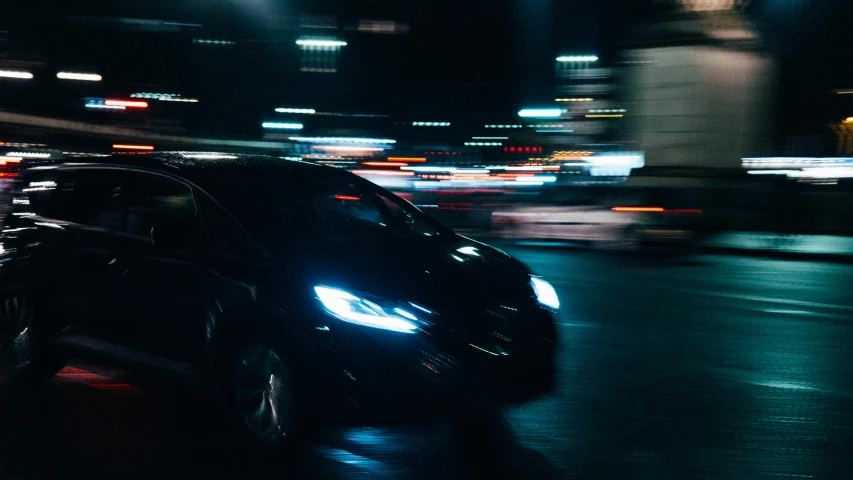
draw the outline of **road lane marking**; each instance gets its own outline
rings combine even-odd
[[[747,382],[755,385],[768,387],[775,388],[795,390],[814,391],[819,391],[819,389],[813,387],[807,386],[801,384],[784,382],[762,381],[748,381]]]
[[[853,312],[853,306],[839,305],[788,299],[750,295],[715,292],[696,290],[685,290],[686,293],[699,294],[711,296],[751,301],[767,303],[773,303],[813,308],[818,308]]]
[[[767,313],[786,315],[802,316],[826,318],[843,319],[847,319],[850,317],[844,315],[825,313],[814,312],[803,310],[774,309],[773,309],[763,309],[758,310]]]

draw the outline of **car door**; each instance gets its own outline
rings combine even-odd
[[[121,288],[124,271],[117,260],[125,256],[124,245],[121,236],[126,220],[125,196],[128,172],[120,169],[81,168],[60,170],[55,181],[48,182],[53,192],[49,204],[38,208],[44,212],[45,217],[36,222],[47,253],[46,261],[40,264],[50,298],[50,304],[60,326],[71,326],[69,333],[95,339],[104,339],[114,335],[110,331],[116,324],[114,319],[122,317],[122,305],[116,301]]]
[[[126,271],[120,296],[129,311],[128,326],[119,341],[135,350],[149,360],[167,362],[163,365],[183,368],[196,359],[207,309],[210,304],[208,269],[203,265],[201,220],[192,188],[180,179],[160,173],[135,171],[128,188],[126,239],[135,245],[126,259]]]

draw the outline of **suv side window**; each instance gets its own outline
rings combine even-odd
[[[131,185],[127,193],[127,220],[125,233],[146,239],[150,239],[152,234],[152,228],[159,224],[183,227],[189,236],[182,244],[189,246],[195,246],[199,245],[198,232],[199,221],[193,193],[190,187],[177,181],[162,175],[138,172],[133,172]]]
[[[256,257],[264,255],[264,251],[255,241],[227,212],[205,193],[199,192],[197,196],[207,229],[208,235],[208,248],[212,253],[229,256],[244,257],[249,256]]]
[[[48,212],[50,217],[83,225],[115,231],[123,231],[127,220],[126,200],[128,172],[114,169],[79,169],[60,172],[56,188],[56,202]]]

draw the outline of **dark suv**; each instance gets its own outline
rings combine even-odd
[[[552,372],[555,331],[552,314],[560,306],[554,288],[504,252],[453,233],[408,203],[381,188],[343,170],[269,157],[214,154],[174,153],[91,159],[91,163],[69,163],[31,168],[23,172],[13,194],[12,212],[3,226],[0,265],[0,374],[6,381],[29,382],[54,375],[69,357],[175,372],[200,382],[223,407],[237,433],[253,443],[282,444],[309,413],[333,405],[358,405],[361,410],[386,411],[402,405],[443,404],[486,385],[491,393],[543,387]],[[530,386],[532,377],[546,380]]]

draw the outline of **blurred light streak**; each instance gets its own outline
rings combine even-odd
[[[625,115],[617,114],[589,114],[584,116],[587,118],[621,118]]]
[[[162,93],[138,92],[130,95],[131,98],[141,98],[160,99],[164,97],[180,97],[180,94]]]
[[[464,145],[469,146],[500,146],[503,144],[500,142],[464,142]]]
[[[149,103],[142,101],[116,100],[116,99],[104,99],[104,105],[109,106],[119,106],[129,108],[147,108]]]
[[[599,60],[598,56],[592,55],[571,55],[569,56],[560,56],[556,58],[556,61],[561,62],[595,62]]]
[[[127,107],[121,106],[106,105],[100,104],[86,104],[85,107],[86,108],[110,109],[115,110],[125,110],[126,108]]]
[[[628,110],[624,109],[590,109],[592,110],[587,110],[591,113],[624,113]]]
[[[5,154],[11,157],[32,158],[49,158],[52,154],[45,152],[9,152]]]
[[[406,162],[413,163],[426,162],[426,157],[389,157],[386,159],[390,162]]]
[[[417,172],[432,173],[452,173],[456,171],[456,167],[444,167],[422,166],[415,166],[413,167],[402,167],[401,170],[409,170]]]
[[[853,90],[837,90],[836,93],[840,95],[844,95],[853,94]]]
[[[474,140],[507,140],[510,138],[505,136],[497,137],[481,137],[475,136],[471,138]]]
[[[405,166],[409,165],[407,163],[397,162],[362,162],[363,165],[370,166],[388,167],[399,166]]]
[[[329,142],[336,143],[361,143],[392,144],[396,143],[396,140],[371,138],[351,137],[289,137],[290,140],[311,143],[325,143]]]
[[[611,210],[615,212],[663,212],[666,210],[662,207],[623,207],[612,207]]]
[[[111,148],[116,149],[137,150],[150,151],[154,150],[154,146],[148,145],[123,144],[122,144],[114,144]]]
[[[311,47],[339,47],[346,46],[348,42],[336,40],[310,39],[300,39],[296,41],[296,45]]]
[[[270,122],[262,122],[262,128],[269,129],[283,129],[298,130],[303,128],[303,124],[299,123],[292,123]]]
[[[275,108],[275,112],[282,113],[308,114],[315,114],[317,110],[310,108]]]
[[[27,79],[33,79],[33,74],[29,72],[24,71],[20,71],[0,70],[0,78],[4,78]]]
[[[57,78],[62,79],[73,80],[88,81],[92,81],[97,82],[102,80],[102,76],[97,74],[85,73],[63,72],[58,72],[56,75]]]
[[[591,102],[595,100],[592,98],[556,98],[555,101],[560,102]]]
[[[415,172],[401,171],[396,171],[374,170],[353,170],[351,173],[358,175],[371,175],[394,176],[413,176]]]
[[[844,123],[853,123],[853,117],[847,117],[844,121]]]
[[[524,118],[556,118],[561,116],[563,110],[554,108],[526,108],[518,111],[518,116]]]
[[[227,40],[207,39],[193,39],[193,44],[214,45],[218,45],[227,46],[234,45],[236,42]]]
[[[514,124],[488,124],[484,126],[486,127],[484,128],[492,128],[509,129],[522,128],[522,125]]]
[[[381,151],[385,149],[379,147],[350,146],[336,145],[319,145],[317,146],[312,146],[312,148],[333,151],[361,152],[368,152]]]
[[[238,157],[234,155],[215,153],[189,153],[181,152],[180,155],[185,158],[204,159],[235,159]]]
[[[746,174],[759,175],[787,175],[794,174],[800,172],[797,170],[749,170]]]
[[[362,199],[358,197],[357,196],[343,195],[334,195],[334,198],[338,200],[351,201],[359,201]]]
[[[448,127],[452,124],[449,122],[427,122],[419,121],[417,122],[412,122],[412,126],[418,126],[439,127]]]
[[[539,133],[573,133],[574,131],[575,130],[561,129],[537,129],[536,132]]]
[[[174,102],[195,103],[199,103],[199,100],[194,98],[189,98],[175,97],[172,96],[168,97],[160,97],[156,99],[160,101]]]

